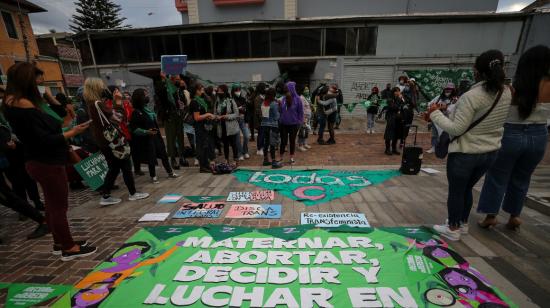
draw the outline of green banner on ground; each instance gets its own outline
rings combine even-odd
[[[470,85],[474,83],[473,71],[470,69],[429,69],[427,70],[407,70],[405,72],[409,78],[415,78],[421,92],[428,100],[432,100],[435,97],[441,94],[445,86],[450,82],[454,83],[457,89],[463,79],[469,81]]]
[[[62,295],[72,289],[72,286],[68,285],[59,285],[37,284],[18,283],[10,284],[6,284],[0,284],[0,288],[8,288],[8,292],[5,305],[6,308],[23,307],[29,307],[38,305],[56,297]]]
[[[422,228],[353,228],[355,232],[349,232],[344,228],[331,231],[302,226],[272,230],[238,229],[228,226],[220,226],[219,230],[226,233],[223,240],[216,241],[206,228],[196,227],[185,233],[171,233],[162,240],[155,236],[154,227],[140,230],[91,273],[77,284],[74,289],[53,307],[97,307],[296,307],[507,307],[515,305],[437,236]],[[287,234],[296,234],[289,238]]]
[[[102,186],[106,175],[108,170],[107,162],[102,154],[98,152],[93,154],[87,158],[74,165],[74,167],[91,189],[95,190]]]
[[[320,170],[275,170],[259,171],[240,169],[233,173],[236,178],[242,182],[253,184],[260,187],[275,191],[293,200],[300,201],[309,206],[327,202],[350,194],[358,191],[363,188],[373,184],[378,184],[400,174],[398,171],[392,170],[362,171],[342,171]]]

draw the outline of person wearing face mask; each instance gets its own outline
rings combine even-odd
[[[442,104],[446,106],[445,110],[445,114],[449,114],[451,110],[452,111],[457,100],[457,94],[456,89],[454,83],[448,83],[443,90],[441,94],[433,99],[428,105],[428,109],[435,108],[433,107]],[[440,134],[442,133],[441,129],[436,126],[438,125],[432,124],[431,133],[432,133],[431,142],[432,147],[425,152],[431,154],[435,152],[435,147],[439,139]]]
[[[250,132],[249,127],[247,121],[247,101],[243,94],[242,96],[241,88],[239,84],[233,84],[231,90],[231,96],[233,100],[237,104],[239,111],[239,116],[237,120],[240,128],[240,131],[237,135],[237,141],[236,139],[238,149],[239,157],[238,156],[239,161],[250,158],[248,148],[248,144],[250,137]],[[241,141],[241,132],[243,136]]]
[[[408,78],[405,76],[400,76],[398,79],[398,84],[395,86],[399,88],[401,93],[408,87],[407,82],[408,82]]]
[[[309,132],[311,129],[310,123],[312,114],[311,105],[309,98],[310,97],[309,88],[305,86],[300,96],[301,101],[302,101],[304,117],[303,123],[299,130],[298,135],[298,148],[301,152],[305,152],[312,147],[307,143]]]
[[[185,107],[185,95],[181,96],[179,95],[178,91],[181,86],[181,79],[179,75],[173,75],[168,79],[164,73],[161,73],[162,81],[164,88],[161,99],[161,105],[162,109],[159,115],[164,122],[168,155],[171,161],[172,167],[178,171],[180,167],[178,159],[183,153],[184,145],[183,116],[183,111]]]
[[[212,173],[215,157],[214,144],[212,136],[213,125],[212,121],[216,118],[214,114],[208,112],[208,105],[206,101],[203,97],[205,90],[203,85],[198,82],[190,87],[190,91],[192,98],[190,105],[190,109],[193,114],[196,139],[196,143],[197,155],[199,160],[200,170],[201,173]]]
[[[240,115],[238,106],[234,99],[231,98],[227,85],[223,84],[218,87],[217,98],[214,110],[218,121],[217,132],[218,137],[223,141],[223,150],[226,163],[229,163],[229,147],[231,146],[235,163],[241,160],[239,156],[238,136],[240,132],[239,124],[238,120]]]
[[[385,155],[400,155],[400,153],[397,149],[397,141],[403,138],[403,133],[404,129],[403,122],[403,105],[405,104],[405,100],[401,92],[397,86],[392,89],[393,99],[389,101],[386,107],[385,117],[387,122],[384,135],[385,143]]]
[[[157,159],[160,158],[163,166],[169,178],[177,178],[178,176],[171,168],[165,148],[164,142],[161,136],[155,113],[147,107],[149,101],[149,97],[144,89],[136,89],[132,95],[132,101],[134,108],[129,126],[133,136],[132,152],[138,152],[138,161],[147,161],[150,175],[152,183],[156,184],[160,183],[156,174],[156,170]]]

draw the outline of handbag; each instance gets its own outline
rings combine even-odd
[[[500,90],[497,95],[490,109],[481,117],[469,125],[465,132],[458,136],[451,138],[447,132],[443,132],[439,138],[435,146],[435,154],[437,158],[444,159],[448,154],[448,149],[450,144],[455,141],[475,127],[483,121],[492,111],[496,106],[500,99],[503,93],[503,90]]]
[[[102,128],[103,128],[103,135],[105,139],[109,142],[109,146],[114,156],[119,159],[125,159],[129,157],[130,153],[130,147],[120,129],[111,123],[103,112],[99,106],[99,101],[95,101],[95,106],[98,113]]]

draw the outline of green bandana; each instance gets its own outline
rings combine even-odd
[[[195,96],[194,98],[200,106],[204,108],[206,112],[208,109],[208,105],[205,100],[201,97],[199,96]]]

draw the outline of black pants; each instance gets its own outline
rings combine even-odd
[[[263,133],[262,137],[264,141],[264,152],[263,150],[264,156],[264,161],[268,161],[268,155],[270,155],[272,161],[275,161],[276,152],[276,148],[275,145],[276,141],[272,140],[271,141],[272,135],[275,135],[279,133],[279,129],[276,127],[272,127],[264,126],[262,127]]]
[[[173,171],[170,165],[169,159],[165,148],[164,143],[159,135],[155,135],[152,139],[150,143],[150,148],[148,152],[148,165],[149,173],[150,177],[156,177],[156,171],[157,159],[161,159],[162,164],[165,170],[168,174],[172,174]]]
[[[15,163],[10,163],[10,165],[6,171],[6,175],[9,181],[11,182],[13,191],[18,197],[24,200],[27,200],[27,195],[30,200],[37,206],[42,205],[38,189],[36,182],[32,179],[30,177],[25,169],[24,161],[19,164],[19,162]]]
[[[200,167],[208,169],[211,167],[209,162],[214,160],[215,158],[214,144],[213,135],[210,131],[206,131],[204,128],[197,125],[195,128],[196,146],[197,156],[199,161]]]
[[[226,160],[229,160],[229,148],[231,145],[234,160],[237,160],[239,155],[238,151],[237,142],[237,135],[232,135],[228,136],[226,135],[221,138],[223,145],[224,156]]]
[[[286,151],[286,147],[289,142],[290,142],[289,149],[290,147],[290,155],[294,155],[295,151],[297,134],[300,127],[300,125],[281,125],[280,130],[281,134],[281,138],[280,155],[282,156]]]
[[[45,217],[36,209],[29,204],[26,200],[21,198],[12,191],[7,184],[4,177],[4,172],[3,169],[0,173],[0,204],[12,209],[18,213],[27,217],[40,224],[45,223]]]
[[[103,148],[101,151],[105,157],[108,165],[108,171],[105,178],[104,183],[102,187],[102,193],[104,197],[109,197],[113,186],[120,172],[122,172],[123,178],[126,185],[131,196],[136,193],[134,178],[132,172],[132,165],[131,160],[129,157],[125,159],[119,159],[114,156],[110,148]]]
[[[391,150],[393,151],[397,151],[397,143],[398,139],[397,138],[391,139],[393,140],[386,139],[385,142],[386,151],[389,151],[390,149],[390,141],[391,143]]]

